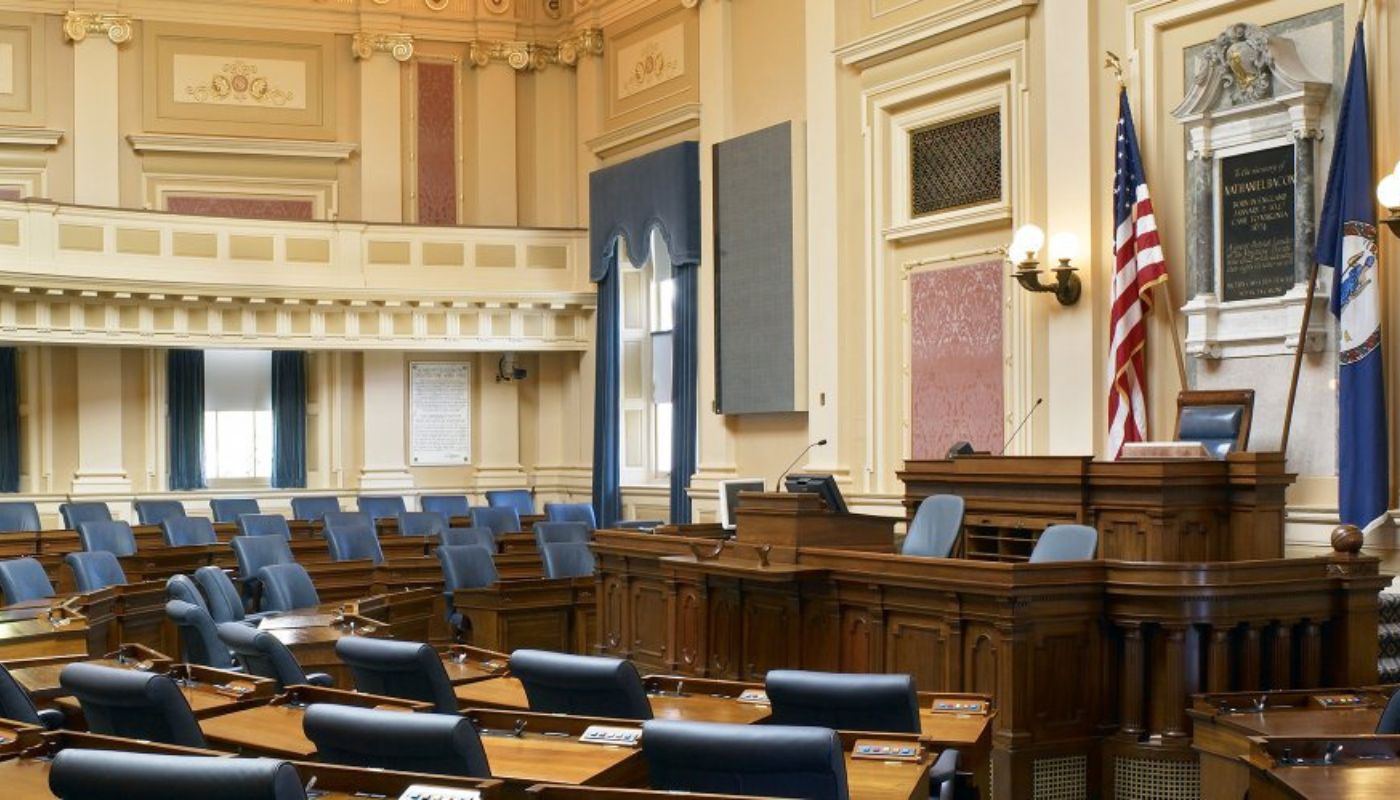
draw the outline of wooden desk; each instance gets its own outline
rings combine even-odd
[[[1250,800],[1382,800],[1396,797],[1400,789],[1400,736],[1357,736],[1353,737],[1255,737],[1251,739],[1249,794]]]
[[[454,645],[439,649],[447,676],[453,685],[459,685],[485,681],[502,676],[507,673],[509,656],[503,653],[464,645]]]
[[[658,687],[660,691],[674,691],[674,685],[655,679],[649,679],[648,700],[655,718],[745,724],[761,721],[770,715],[770,707],[766,705],[740,702],[733,696],[714,696],[701,687],[692,687],[684,697],[657,693]],[[529,703],[523,686],[517,678],[506,676],[458,686],[454,690],[461,709],[490,709],[528,711]]]
[[[454,686],[454,691],[460,709],[493,709],[523,711],[528,711],[529,704],[522,685],[518,679],[506,676]]]
[[[49,789],[48,782],[53,757],[66,748],[89,749],[151,754],[221,757],[226,755],[218,752],[65,730],[49,732],[30,729],[20,734],[19,738],[0,745],[0,786],[4,787],[5,796],[23,800],[36,800],[55,797]],[[0,738],[5,736],[5,725],[0,722]]]
[[[175,681],[196,719],[204,719],[269,702],[276,693],[276,684],[274,680],[191,664],[175,664],[170,667],[166,675]],[[65,694],[52,699],[53,705],[62,710],[70,725],[84,720],[81,706],[77,699]]]
[[[202,720],[200,725],[206,739],[211,746],[243,755],[264,756],[304,760],[316,755],[315,745],[304,735],[302,724],[306,705],[319,702],[370,708],[381,708],[413,712],[430,710],[430,704],[320,687],[294,686],[268,704],[250,707]]]
[[[335,645],[341,637],[356,635],[377,638],[395,638],[387,625],[381,621],[363,618],[353,615],[345,616],[338,613],[339,605],[327,604],[319,608],[298,610],[263,619],[259,623],[259,630],[267,632],[286,645],[307,672],[322,672],[330,675],[338,687],[349,689],[353,687],[352,675],[335,653]]]
[[[494,800],[501,796],[502,783],[498,780],[457,777],[374,769],[367,769],[292,760],[292,765],[298,772],[304,785],[314,779],[318,800],[349,800],[369,797],[396,798],[413,785],[460,789],[472,789],[479,792],[481,800]]]
[[[499,711],[474,710],[466,714],[482,733],[481,738],[493,776],[520,787],[542,782],[579,785],[641,787],[646,785],[646,768],[641,749],[581,743],[576,740],[590,724],[605,724],[623,727],[640,724],[623,721]],[[525,725],[522,735],[492,735],[492,732],[508,732],[513,730],[523,721]]]
[[[77,602],[71,598],[67,601],[59,600],[16,608],[7,608],[0,620],[0,662],[29,658],[69,655],[87,655],[90,651],[91,639],[94,633],[89,624],[89,618],[75,609]],[[110,614],[100,621],[98,632],[104,640],[97,653],[106,652],[105,639],[111,618]],[[105,607],[110,609],[114,592],[105,589],[101,595]]]
[[[574,579],[503,580],[492,586],[479,589],[458,589],[453,596],[453,606],[462,616],[470,636],[468,644],[504,652],[527,648],[577,653],[589,640],[595,615],[594,582],[591,577]]]
[[[536,800],[677,800],[677,793],[648,789],[628,789],[609,787],[587,787],[550,784],[537,784],[526,789],[527,796]],[[774,800],[755,796],[724,795],[703,793],[686,793],[683,800]]]
[[[87,663],[110,667],[162,674],[167,673],[174,664],[173,658],[141,645],[124,645],[116,651],[96,660],[86,656],[64,656],[27,659],[4,662],[12,676],[31,696],[36,703],[42,704],[46,701],[70,694],[60,686],[59,677],[63,668],[72,663]]]

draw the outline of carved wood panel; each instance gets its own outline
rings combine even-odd
[[[892,612],[886,615],[885,630],[885,671],[912,674],[919,690],[950,690],[947,666],[950,658],[955,659],[961,655],[949,652],[949,637],[946,624],[936,619],[899,612]]]
[[[845,607],[841,612],[840,657],[841,670],[849,672],[871,672],[872,656],[871,612],[867,607]]]
[[[795,593],[760,591],[746,591],[743,600],[743,660],[742,679],[747,680],[762,680],[770,669],[795,667],[800,664],[800,623],[798,601]]]
[[[678,585],[676,595],[675,629],[676,669],[680,674],[703,675],[706,653],[706,635],[707,601],[702,587],[696,584],[684,583]]]
[[[599,608],[598,633],[600,653],[618,657],[627,657],[627,592],[625,575],[603,570],[598,602]]]
[[[840,671],[840,609],[834,598],[820,597],[804,597],[802,603],[802,622],[801,667],[808,670],[827,671]]]
[[[661,580],[649,577],[635,577],[630,587],[628,601],[628,630],[630,634],[631,658],[641,670],[664,671],[667,667],[667,630],[670,617],[667,601],[666,586]]]
[[[742,621],[740,609],[740,596],[737,585],[730,581],[711,583],[708,599],[709,619],[707,634],[708,651],[704,674],[709,678],[736,680],[741,676],[739,666],[742,643]]]

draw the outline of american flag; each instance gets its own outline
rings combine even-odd
[[[1115,235],[1114,240],[1115,265],[1110,323],[1111,330],[1110,361],[1112,365],[1111,386],[1108,403],[1110,421],[1107,455],[1115,460],[1120,454],[1125,443],[1146,439],[1148,418],[1146,401],[1147,381],[1145,366],[1146,326],[1144,317],[1150,306],[1149,292],[1155,286],[1166,281],[1167,273],[1126,90],[1120,93],[1120,110],[1117,128],[1116,171],[1114,194]]]

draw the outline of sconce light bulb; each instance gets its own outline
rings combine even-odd
[[[1043,230],[1036,225],[1028,224],[1017,229],[1013,237],[1012,250],[1013,258],[1033,260],[1045,244],[1045,235]]]
[[[1383,178],[1379,183],[1376,190],[1376,196],[1381,205],[1392,211],[1400,211],[1400,174],[1391,174]]]
[[[1079,257],[1080,243],[1078,238],[1074,233],[1062,232],[1053,236],[1050,241],[1050,255],[1053,260],[1059,262],[1072,262]]]

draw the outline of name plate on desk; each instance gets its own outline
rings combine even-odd
[[[1155,442],[1136,442],[1124,444],[1120,460],[1210,460],[1210,454],[1203,445],[1197,442],[1165,441]]]
[[[985,702],[977,700],[955,699],[939,698],[934,701],[931,709],[934,713],[943,714],[974,715],[984,715],[987,711],[987,706]]]
[[[636,747],[640,742],[642,731],[637,728],[629,728],[598,725],[590,725],[579,737],[580,743],[586,743],[627,747]]]
[[[766,691],[758,689],[748,689],[740,693],[736,698],[738,702],[753,704],[770,704]]]
[[[922,757],[922,747],[912,742],[859,739],[854,742],[850,755],[854,759],[862,759],[888,761],[903,761],[918,762]]]
[[[473,790],[416,784],[409,787],[399,796],[399,800],[480,800],[481,796],[479,791]]]
[[[1342,693],[1330,694],[1313,695],[1310,700],[1318,707],[1326,709],[1339,709],[1363,707],[1367,705],[1366,699],[1356,694]]]

